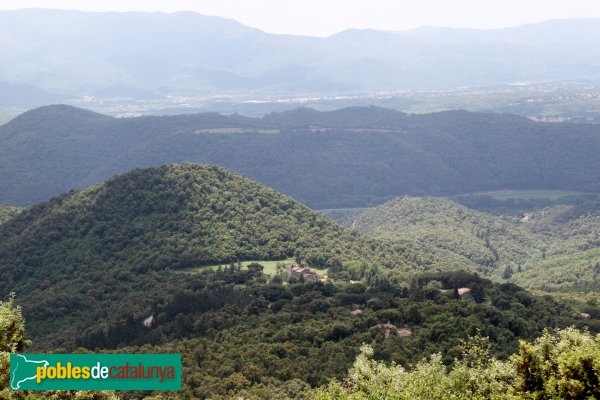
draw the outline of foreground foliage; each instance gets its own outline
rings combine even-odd
[[[466,344],[461,358],[456,361],[453,368],[449,370],[444,366],[438,354],[407,369],[395,364],[388,365],[373,359],[373,347],[364,345],[346,379],[342,381],[333,380],[328,386],[319,390],[316,396],[316,400],[377,400],[381,399],[398,400],[413,400],[426,399],[430,400],[467,399],[473,400],[562,399],[594,399],[600,397],[600,335],[593,336],[589,333],[569,328],[555,331],[547,331],[533,342],[521,341],[518,352],[502,362],[489,354],[489,343],[480,336],[475,336]]]
[[[267,398],[300,398],[312,388],[325,385],[331,377],[342,379],[363,343],[371,345],[377,359],[406,366],[416,363],[425,356],[436,354],[443,366],[452,365],[461,353],[461,341],[479,332],[490,338],[489,353],[500,358],[506,358],[519,349],[519,339],[532,340],[543,333],[544,328],[563,328],[571,325],[594,332],[600,332],[600,309],[586,309],[592,316],[583,320],[576,309],[548,298],[533,296],[512,284],[499,285],[471,274],[459,273],[440,273],[417,277],[409,287],[396,286],[384,280],[370,287],[360,284],[334,285],[317,282],[291,285],[272,284],[260,285],[246,280],[246,289],[236,289],[248,298],[244,303],[231,304],[209,311],[198,311],[194,308],[201,305],[202,291],[187,291],[168,307],[168,312],[159,312],[156,325],[149,330],[139,324],[113,326],[105,336],[89,336],[82,344],[89,348],[111,344],[122,351],[141,352],[170,352],[183,354],[184,392],[192,398],[229,399],[239,395],[249,399]],[[125,332],[145,345],[121,347],[118,331]],[[206,287],[216,287],[212,279],[225,280],[230,273],[226,271],[219,275],[207,276]],[[469,294],[458,296],[455,289],[466,286],[472,288]],[[409,336],[400,336],[395,329],[412,332]],[[195,285],[200,285],[202,276],[194,276]],[[362,314],[352,315],[351,310],[361,309]]]
[[[548,298],[533,296],[511,284],[498,285],[473,275],[462,273],[428,274],[415,279],[409,287],[395,286],[384,280],[371,287],[360,284],[335,285],[318,282],[301,284],[261,283],[260,271],[242,270],[233,266],[232,270],[210,270],[203,274],[188,276],[189,286],[173,298],[154,306],[155,323],[150,327],[143,326],[142,321],[133,317],[112,320],[108,326],[94,325],[78,336],[79,351],[108,351],[101,348],[126,353],[179,353],[183,355],[183,391],[177,394],[153,393],[154,398],[225,399],[241,396],[248,399],[275,398],[307,398],[314,388],[326,384],[329,378],[343,378],[363,343],[368,343],[378,359],[409,366],[428,354],[433,356],[438,373],[453,364],[460,366],[461,340],[478,332],[491,338],[484,354],[505,358],[518,349],[518,339],[532,339],[543,332],[544,327],[565,327],[571,325],[600,332],[600,310],[589,308],[590,319],[581,319],[573,308]],[[2,332],[15,332],[5,342],[16,343],[9,351],[19,351],[26,347],[21,313],[11,299],[2,310]],[[134,392],[123,395],[128,399],[144,399],[149,393]],[[457,295],[457,287],[471,287],[469,294]],[[412,332],[409,337],[396,334],[396,328]],[[352,309],[360,309],[362,314],[352,315]],[[492,369],[489,376],[502,372]]]

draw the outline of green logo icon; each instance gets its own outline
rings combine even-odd
[[[10,354],[10,390],[181,390],[181,356],[177,354]]]

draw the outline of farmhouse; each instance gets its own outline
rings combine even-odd
[[[143,321],[143,325],[148,328],[152,326],[154,322],[154,317],[155,316],[151,315],[150,316],[144,319]]]
[[[315,281],[319,279],[319,275],[312,271],[310,269],[299,264],[290,264],[286,266],[286,270],[289,278],[294,277],[298,279],[302,278],[306,281]]]
[[[412,335],[412,331],[410,329],[404,328],[399,329],[394,325],[389,322],[391,321],[389,321],[385,324],[379,326],[384,330],[384,337],[385,339],[389,339],[392,335],[396,335],[400,338],[405,338]]]

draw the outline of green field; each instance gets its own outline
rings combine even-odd
[[[587,194],[583,192],[552,190],[501,190],[497,191],[470,193],[473,195],[484,195],[489,196],[497,200],[520,199],[536,199],[557,200],[569,196],[576,196]]]
[[[340,221],[344,219],[349,218],[353,216],[362,213],[369,208],[338,208],[334,209],[321,209],[316,211],[323,214],[329,217],[335,221]]]
[[[242,261],[241,263],[244,268],[253,263],[257,263],[261,264],[264,268],[263,273],[272,276],[276,274],[276,265],[279,263],[284,263],[286,264],[295,263],[295,259],[290,258],[283,260],[258,260]],[[183,270],[179,271],[181,272],[191,274],[200,272],[207,269],[217,269],[220,265],[220,267],[225,268],[231,264],[219,264],[217,265],[204,266]]]
[[[278,263],[289,264],[296,263],[295,258],[289,258],[284,260],[258,260],[242,261],[241,264],[243,268],[246,268],[249,264],[253,263],[257,263],[261,264],[264,268],[263,273],[266,275],[272,276],[276,275],[277,271],[276,267]],[[197,267],[189,269],[182,270],[176,271],[178,272],[188,274],[193,274],[198,273],[204,270],[211,269],[216,269],[219,267],[226,268],[231,264],[221,264],[217,265],[213,265]],[[320,269],[311,267],[310,269],[314,271],[322,277],[327,277],[327,269]]]

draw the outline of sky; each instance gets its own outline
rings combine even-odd
[[[214,15],[234,19],[244,24],[271,33],[281,33],[317,36],[328,36],[350,28],[389,30],[403,30],[424,26],[489,29],[508,27],[554,19],[600,17],[600,1],[596,0],[99,0],[0,0],[0,11],[23,8],[57,8],[90,11],[153,11],[172,12],[189,10],[208,15]]]

